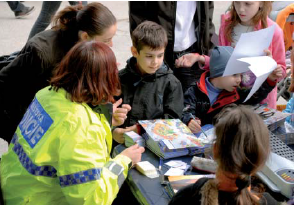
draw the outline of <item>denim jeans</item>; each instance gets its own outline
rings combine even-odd
[[[39,15],[36,21],[33,26],[29,35],[29,39],[40,32],[44,31],[49,25],[53,17],[59,8],[62,2],[60,1],[43,1],[41,10]],[[73,6],[74,5],[78,4],[78,1],[69,1],[69,4]],[[84,5],[87,5],[87,1],[82,1],[83,6]]]
[[[13,12],[18,12],[22,11],[25,7],[21,2],[17,1],[7,1],[8,4],[10,8]]]

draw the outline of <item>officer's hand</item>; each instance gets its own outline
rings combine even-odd
[[[118,101],[113,104],[113,108],[112,125],[114,126],[118,126],[122,125],[127,117],[127,113],[131,110],[131,106],[127,104],[123,104],[119,109],[118,106],[122,104],[122,99],[119,99]]]
[[[141,147],[137,144],[134,145],[128,148],[121,152],[121,154],[126,156],[130,158],[132,161],[132,165],[134,165],[142,160],[141,159],[142,153],[146,150],[142,147]]]
[[[136,125],[133,125],[133,126],[125,128],[126,129],[122,128],[118,128],[114,129],[112,133],[113,139],[117,142],[122,144],[123,142],[124,144],[124,139],[123,134],[126,132],[131,131],[135,131],[135,133],[137,129]]]

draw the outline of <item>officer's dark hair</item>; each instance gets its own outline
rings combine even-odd
[[[83,41],[76,44],[67,54],[62,60],[60,64],[55,68],[50,84],[56,92],[60,88],[64,88],[69,94],[69,99],[75,102],[96,105],[106,102],[114,102],[114,96],[120,95],[120,84],[118,74],[117,62],[114,54],[110,47],[105,44],[94,41]]]
[[[109,28],[117,22],[116,19],[110,10],[102,4],[97,2],[93,2],[85,6],[79,4],[75,6],[69,6],[59,12],[53,19],[53,29],[69,30],[82,31],[86,32],[91,37],[98,35],[102,35],[105,30]]]
[[[136,27],[136,28],[132,33],[131,37],[133,46],[137,49],[138,53],[142,50],[145,45],[153,50],[161,49],[162,48],[166,48],[168,42],[167,38],[167,34],[164,28],[160,25],[154,22],[150,21],[144,21]]]

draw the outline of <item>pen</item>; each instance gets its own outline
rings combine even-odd
[[[160,157],[159,164],[159,171],[161,175],[162,173],[161,169],[162,165],[162,159]]]
[[[203,129],[201,128],[203,127],[200,127],[201,131],[205,136],[206,138],[207,136],[207,135]],[[196,118],[195,117],[191,112],[190,115],[193,119],[194,120],[196,121]]]

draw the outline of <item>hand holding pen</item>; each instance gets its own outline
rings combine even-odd
[[[204,130],[201,127],[201,121],[197,118],[195,118],[195,117],[191,112],[190,115],[192,118],[192,119],[188,124],[189,129],[194,133],[197,133],[201,131],[207,138],[206,132],[205,134]]]

